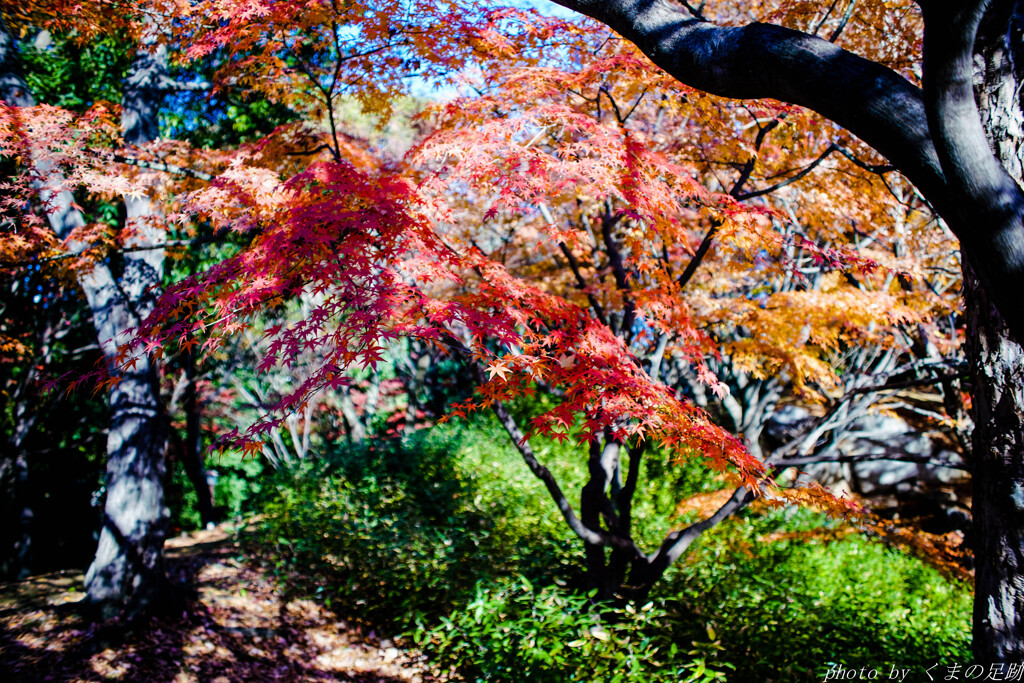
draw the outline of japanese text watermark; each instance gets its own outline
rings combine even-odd
[[[900,683],[922,681],[1024,681],[1024,663],[998,663],[989,665],[973,664],[953,664],[945,665],[935,664],[928,667],[903,667],[892,665],[878,668],[870,667],[851,668],[838,663],[832,663],[824,673],[823,681],[896,681]]]

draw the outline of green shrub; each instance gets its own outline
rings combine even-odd
[[[507,681],[682,682],[725,680],[730,664],[716,661],[722,644],[694,642],[686,649],[672,641],[669,612],[653,602],[638,608],[595,605],[588,597],[552,585],[539,589],[524,579],[503,588],[478,586],[474,599],[431,628],[422,627],[414,636],[418,646],[443,670],[450,670],[471,681]],[[709,627],[708,635],[714,641],[715,633]]]
[[[568,531],[547,495],[494,421],[480,417],[459,426],[447,425],[403,443],[379,441],[362,448],[342,447],[293,471],[279,472],[265,482],[266,514],[263,538],[282,574],[299,590],[317,594],[324,602],[392,631],[409,633],[437,664],[471,680],[741,681],[817,681],[831,662],[853,667],[910,666],[969,660],[970,590],[911,557],[856,534],[827,541],[837,524],[810,510],[750,510],[706,533],[653,593],[653,604],[643,609],[593,606],[587,596],[552,584],[579,585],[582,547]],[[644,465],[652,475],[636,501],[637,523],[649,548],[678,520],[672,517],[677,500],[715,485],[699,464],[672,466],[649,454]],[[585,463],[576,446],[536,440],[534,449],[569,491],[583,483]]]
[[[257,512],[261,507],[260,503],[263,486],[270,479],[269,468],[261,458],[243,458],[239,452],[228,452],[207,457],[205,464],[207,472],[216,471],[217,477],[213,504],[221,517],[235,518]],[[171,510],[171,526],[187,531],[201,528],[201,518],[198,506],[198,496],[180,461],[175,460],[172,464],[170,485],[168,489],[168,503]]]
[[[804,509],[751,513],[722,525],[701,543],[656,594],[684,601],[695,614],[717,623],[728,660],[738,666],[732,681],[763,681],[770,673],[775,680],[818,680],[833,661],[850,668],[896,666],[924,667],[971,660],[971,587],[947,578],[919,560],[855,533],[837,539],[812,532],[831,525],[820,515]]]
[[[404,629],[420,615],[438,615],[471,598],[476,582],[482,578],[508,576],[523,572],[541,575],[560,571],[567,553],[565,534],[559,534],[529,495],[503,477],[501,465],[463,462],[458,441],[433,437],[406,443],[379,441],[362,448],[345,448],[275,479],[265,507],[264,539],[271,545],[279,569],[313,575],[317,593],[327,604],[339,603],[380,624]]]
[[[254,457],[244,458],[240,452],[230,451],[207,459],[207,472],[215,470],[218,474],[214,494],[214,505],[227,517],[232,518],[251,513],[258,509],[260,497],[268,477],[270,470],[262,458]]]

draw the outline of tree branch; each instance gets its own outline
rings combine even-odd
[[[909,453],[891,453],[884,452],[856,455],[811,455],[781,459],[773,463],[774,467],[781,469],[821,463],[851,463],[881,461],[905,462],[927,464],[954,469],[969,471],[967,465],[961,462],[940,459],[927,455],[916,455]]]
[[[228,235],[228,230],[219,230],[213,235],[180,240],[168,240],[157,243],[139,244],[127,246],[109,250],[110,253],[120,253],[118,254],[141,252],[171,248],[184,247],[223,242]],[[85,248],[56,255],[24,261],[0,261],[0,269],[9,269],[29,267],[41,264],[58,262],[74,258],[82,258]]]
[[[658,550],[650,559],[650,565],[648,571],[654,578],[658,577],[682,555],[690,545],[706,531],[712,528],[750,503],[754,497],[754,493],[743,487],[739,487],[734,492],[732,496],[712,515],[683,529],[672,532],[666,536]]]
[[[929,133],[923,92],[892,70],[840,48],[825,39],[775,25],[755,23],[737,27],[719,27],[669,0],[554,0],[559,4],[601,21],[638,46],[653,62],[682,82],[711,94],[740,99],[773,98],[812,109],[863,139],[899,168],[941,210],[949,209],[945,191],[945,177]]]
[[[1024,290],[1024,194],[995,157],[984,136],[972,90],[973,43],[988,0],[931,0],[921,3],[925,20],[924,59],[925,93],[888,68],[840,48],[827,40],[780,26],[758,23],[735,27],[719,27],[671,0],[554,0],[559,4],[601,21],[638,46],[653,62],[683,83],[716,95],[741,99],[773,98],[812,109],[864,140],[907,176],[952,228],[1016,339],[1024,341],[1024,311],[1014,293]]]
[[[492,404],[492,409],[533,474],[543,482],[570,529],[583,541],[589,544],[614,547],[633,552],[637,551],[635,546],[627,540],[588,527],[579,520],[550,470],[538,461],[528,441],[503,403],[496,401]]]
[[[623,299],[623,314],[616,331],[613,327],[613,333],[621,333],[627,342],[633,338],[632,327],[636,318],[636,306],[628,280],[628,276],[619,245],[613,233],[613,229],[619,218],[612,215],[610,206],[607,206],[605,214],[601,219],[601,230],[602,238],[606,248],[606,252],[616,285]]]
[[[779,189],[796,182],[809,174],[829,156],[838,149],[836,145],[830,144],[814,161],[794,175],[767,188],[740,194],[734,197],[739,201],[741,201],[772,193]]]
[[[856,0],[850,0],[845,12],[838,26],[828,38],[829,42],[836,42],[852,16],[853,11],[856,4]]]
[[[559,246],[562,253],[566,258],[576,280],[578,289],[585,293],[598,321],[603,325],[608,326],[608,322],[602,307],[590,289],[580,270],[578,261],[565,243],[560,241]],[[540,203],[539,208],[543,218],[549,224],[554,225],[555,221],[546,204]]]
[[[940,211],[960,239],[962,248],[1018,341],[1024,343],[1024,309],[1018,303],[1024,277],[1024,193],[993,152],[983,128],[974,93],[974,45],[979,26],[990,3],[986,0],[932,0],[920,3],[925,19],[924,44],[924,85],[929,122],[943,172],[949,180],[953,211]]]
[[[205,172],[173,165],[161,162],[149,161],[116,154],[112,157],[116,162],[139,167],[190,177],[205,181],[211,181],[215,176]]]
[[[722,224],[720,220],[713,218],[712,224],[692,258],[683,272],[677,280],[677,283],[680,289],[684,288],[692,278],[696,271],[708,252],[712,244],[714,238]]]

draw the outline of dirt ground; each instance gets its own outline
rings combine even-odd
[[[76,603],[82,599],[82,573],[60,572],[38,576],[19,583],[0,584],[0,682],[71,681],[76,682],[121,681],[222,683],[280,681],[424,682],[436,680],[421,659],[310,601],[288,598],[256,563],[248,562],[232,529],[224,525],[167,541],[168,572],[177,585],[191,586],[194,592],[182,601],[181,613],[152,619],[126,628],[115,621],[91,625],[79,615]]]

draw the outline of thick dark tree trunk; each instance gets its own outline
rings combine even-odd
[[[965,292],[967,308],[967,351],[974,385],[973,400],[973,511],[975,550],[974,646],[977,659],[984,662],[1007,662],[1024,660],[1024,349],[1009,337],[1006,326],[969,267],[965,267]]]
[[[607,437],[604,446],[597,440],[590,443],[588,463],[589,479],[581,491],[580,521],[589,528],[597,530],[605,528],[622,538],[629,538],[628,534],[620,534],[621,518],[612,507],[607,491],[618,475],[620,444]],[[612,551],[612,561],[607,557],[604,544],[585,542],[585,562],[588,588],[598,590],[597,598],[603,600],[610,598],[621,589],[624,578],[624,567],[616,556],[624,551]]]
[[[585,542],[585,556],[588,588],[597,590],[597,599],[606,600],[615,598],[638,599],[645,597],[669,565],[654,571],[650,559],[643,555],[632,536],[632,502],[637,486],[641,461],[645,445],[641,443],[630,448],[606,433],[603,447],[598,440],[590,444],[588,467],[590,478],[581,491],[580,521],[591,529],[604,529],[606,533],[625,542],[619,546]],[[623,458],[629,459],[623,479]]]
[[[972,440],[973,508],[976,568],[974,618],[974,650],[979,662],[1018,662],[1024,659],[1024,350],[1015,340],[970,265],[964,264],[964,290],[967,315],[967,353],[973,383],[972,406],[975,427]],[[1024,175],[1024,108],[1021,103],[1024,51],[1020,48],[1024,23],[1024,3],[1017,1],[995,2],[980,25],[975,45],[977,73],[975,91],[984,128],[994,151],[1011,176],[1019,183]]]

